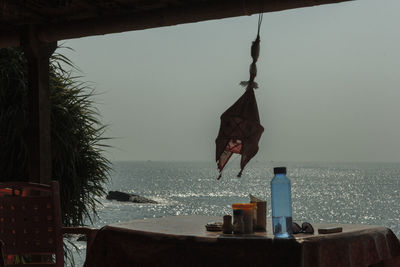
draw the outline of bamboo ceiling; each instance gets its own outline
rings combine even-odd
[[[33,26],[40,40],[47,42],[89,36],[167,26],[193,22],[247,15],[263,12],[270,12],[317,5],[342,2],[350,0],[0,0],[0,47],[19,45],[21,32],[25,28]]]

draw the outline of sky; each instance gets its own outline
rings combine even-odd
[[[264,14],[260,35],[261,43],[256,80],[261,87],[255,91],[262,125],[265,129],[259,144],[260,150],[253,160],[268,161],[381,162],[400,162],[400,15],[400,0],[358,0],[349,2],[269,13]],[[218,133],[221,114],[245,92],[238,83],[249,79],[250,47],[256,36],[258,15],[253,15],[144,30],[67,40],[59,42],[76,51],[58,50],[73,61],[80,69],[84,76],[82,80],[91,82],[98,94],[95,98],[102,122],[108,125],[105,136],[113,138],[107,143],[112,146],[105,153],[110,160],[215,161],[215,139]]]

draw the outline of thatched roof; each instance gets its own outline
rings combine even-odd
[[[247,15],[263,12],[270,12],[303,7],[348,1],[350,0],[2,0],[0,4],[0,47],[19,45],[21,30],[29,26],[34,26],[41,40],[47,42],[96,35],[136,30],[223,18]]]

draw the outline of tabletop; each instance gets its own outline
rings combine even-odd
[[[221,217],[203,216],[172,216],[168,217],[147,219],[111,224],[102,228],[99,232],[92,247],[88,252],[85,267],[94,266],[230,266],[246,265],[255,266],[300,266],[304,267],[313,266],[330,267],[336,266],[340,267],[371,266],[400,266],[400,242],[390,229],[379,226],[344,224],[312,224],[315,230],[315,234],[296,234],[293,239],[274,239],[272,234],[271,221],[267,219],[267,232],[258,232],[248,235],[237,235],[206,231],[205,225],[212,221],[222,221]],[[332,226],[341,226],[344,232],[328,234],[318,234],[318,228]]]
[[[159,218],[154,218],[115,223],[107,226],[106,227],[120,228],[125,230],[129,230],[151,235],[151,234],[177,236],[192,236],[198,238],[210,239],[217,238],[273,238],[272,225],[271,219],[267,219],[267,232],[257,232],[247,235],[223,234],[220,232],[214,232],[206,231],[205,225],[210,222],[222,221],[222,217],[212,216],[199,216],[193,215],[191,216],[171,216]],[[361,231],[371,229],[383,228],[385,227],[371,225],[347,224],[311,223],[315,229],[315,233],[311,235],[309,234],[298,234],[294,235],[295,239],[300,240],[305,238],[309,239],[311,238],[326,237],[327,234],[318,234],[318,228],[322,228],[338,226],[342,227],[343,230],[341,234],[346,233],[353,233],[357,231]],[[330,238],[336,234],[329,234]]]

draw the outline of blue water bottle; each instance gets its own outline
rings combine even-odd
[[[274,176],[271,182],[271,196],[272,216],[273,232],[275,238],[292,238],[292,212],[291,189],[291,185],[289,180],[286,175],[286,167],[275,167],[274,170]]]

